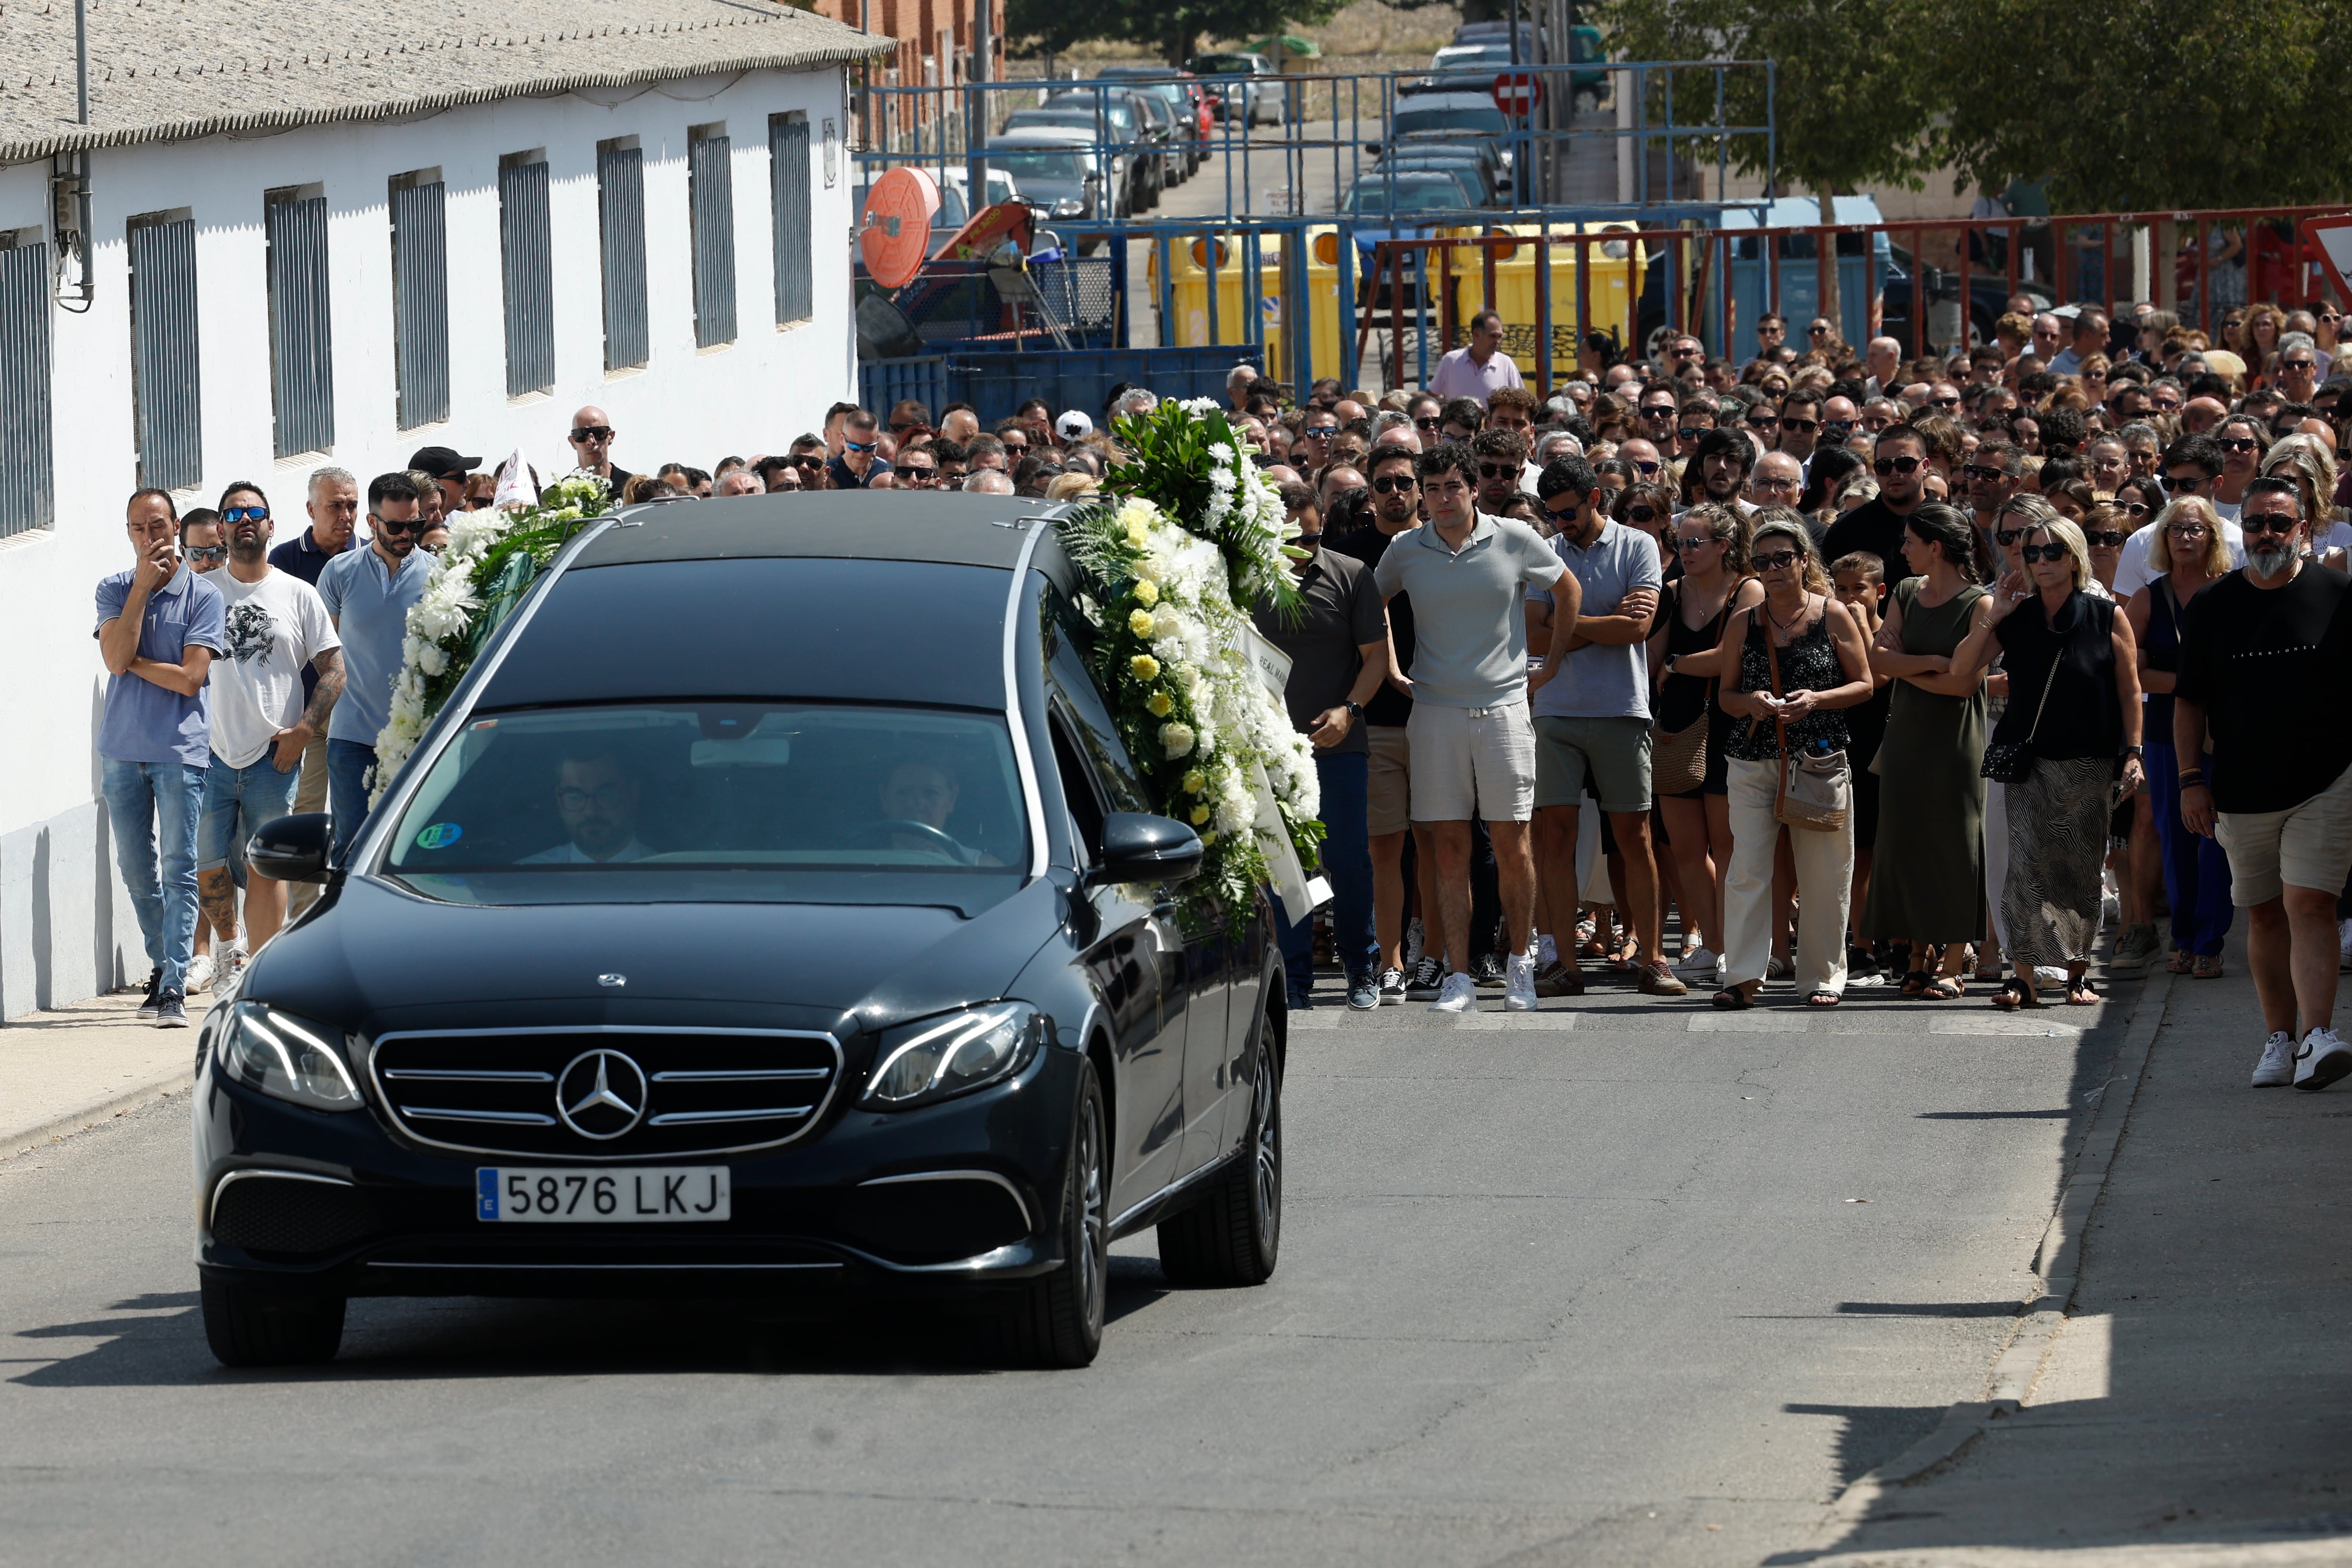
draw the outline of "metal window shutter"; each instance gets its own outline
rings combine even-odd
[[[698,347],[708,347],[732,342],[737,334],[736,283],[730,150],[731,138],[708,137],[689,142],[689,202],[691,210],[695,316]]]
[[[397,424],[402,430],[447,420],[450,412],[446,184],[437,182],[392,189],[391,196]]]
[[[500,169],[499,179],[508,395],[517,396],[554,387],[554,338],[552,318],[551,224],[548,164],[541,163]]]
[[[598,163],[606,370],[645,365],[649,359],[642,153],[640,148],[600,151]]]
[[[268,203],[266,207],[275,455],[279,458],[331,449],[335,434],[328,248],[327,204],[323,196]]]
[[[54,506],[48,248],[45,242],[0,249],[0,472],[9,477],[0,487],[0,537],[55,525]]]
[[[131,265],[131,312],[135,433],[141,486],[180,489],[196,485],[202,478],[201,416],[194,225],[192,219],[131,226],[127,237]]]
[[[780,325],[812,319],[814,296],[809,122],[804,119],[772,121],[771,134],[776,322]]]

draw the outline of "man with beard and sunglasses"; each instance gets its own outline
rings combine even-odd
[[[223,491],[221,516],[227,551],[226,568],[211,578],[224,600],[224,648],[212,666],[212,754],[198,830],[197,878],[200,903],[216,929],[234,934],[236,923],[231,854],[265,823],[293,813],[302,757],[312,737],[324,732],[344,685],[340,637],[316,587],[272,566],[267,556],[274,528],[268,501],[257,485],[239,481]],[[245,913],[247,939],[256,951],[274,935],[285,918],[285,884],[257,876],[247,882]],[[306,698],[304,674],[316,661],[317,679]]]
[[[1911,574],[1903,552],[1910,515],[1925,500],[1927,445],[1922,434],[1907,426],[1895,426],[1881,433],[1874,444],[1872,468],[1880,494],[1832,522],[1821,549],[1825,559],[1835,560],[1860,550],[1878,555],[1885,565],[1884,582],[1897,583]]]
[[[416,549],[422,523],[419,487],[405,471],[380,474],[368,487],[367,506],[373,536],[367,546],[333,558],[320,574],[318,589],[342,647],[346,682],[330,720],[328,752],[330,802],[338,845],[347,849],[364,825],[376,761],[375,742],[388,720],[393,689],[399,674],[408,612],[423,597],[433,558]]]
[[[1493,428],[1478,431],[1470,445],[1477,459],[1476,502],[1480,510],[1500,516],[1514,499],[1520,494],[1528,446],[1525,437],[1509,429]]]
[[[2297,484],[2286,478],[2264,475],[2248,482],[2240,519],[2247,546],[2245,566],[2199,592],[2183,613],[2174,710],[2175,752],[2184,764],[2195,761],[2210,732],[2210,776],[2191,764],[2179,768],[2181,821],[2193,832],[2218,839],[2231,864],[2232,903],[2250,911],[2249,960],[2268,1033],[2251,1085],[2318,1090],[2352,1073],[2352,1050],[2331,1026],[2338,969],[2336,903],[2352,867],[2352,726],[2315,721],[2315,700],[2352,682],[2352,576],[2303,558],[2307,525]]]

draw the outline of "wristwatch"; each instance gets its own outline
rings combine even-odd
[[[2123,748],[2122,755],[2132,758],[2138,758],[2144,760],[2144,752],[2142,746],[2134,744]]]
[[[1360,704],[1352,700],[1348,700],[1343,704],[1349,716],[1351,722],[1360,722],[1363,717],[1363,710]]]
[[[1667,675],[1675,674],[1675,664],[1679,657],[1679,653],[1669,653],[1665,658],[1663,663],[1663,672]]]

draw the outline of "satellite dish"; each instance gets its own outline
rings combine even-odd
[[[919,168],[901,167],[887,171],[875,182],[866,199],[859,248],[869,276],[886,289],[897,289],[912,279],[928,256],[931,220],[942,204],[934,178]]]
[[[927,346],[904,312],[880,293],[867,293],[858,300],[856,312],[856,326],[860,360],[868,361],[897,359],[922,353]]]

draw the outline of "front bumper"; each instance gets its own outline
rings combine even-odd
[[[560,1296],[771,1295],[782,1291],[935,1295],[1017,1284],[1061,1264],[1059,1214],[1079,1069],[1075,1053],[1049,1046],[1015,1079],[927,1109],[884,1113],[841,1105],[792,1146],[749,1155],[665,1158],[663,1164],[726,1164],[733,1194],[730,1220],[671,1226],[487,1224],[476,1216],[478,1167],[590,1164],[593,1161],[427,1151],[391,1130],[379,1110],[320,1113],[263,1096],[224,1077],[208,1055],[195,1081],[196,1260],[205,1275],[281,1294]]]

